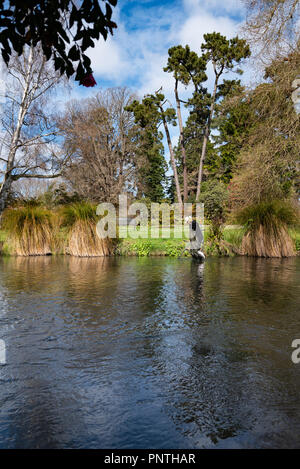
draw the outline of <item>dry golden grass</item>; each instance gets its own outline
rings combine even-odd
[[[68,236],[68,240],[65,252],[73,256],[82,257],[94,257],[109,256],[112,252],[112,243],[107,239],[100,239],[97,234],[96,229],[96,225],[94,221],[86,219],[88,220],[77,220],[70,229]]]
[[[288,226],[297,226],[299,218],[299,211],[297,206],[290,200],[273,200],[259,203],[259,204],[250,205],[241,210],[237,217],[238,221],[246,227],[246,232],[242,240],[241,249],[241,253],[245,255],[259,257],[290,257],[296,254],[295,244],[292,240],[288,231]]]
[[[10,250],[13,254],[20,256],[41,256],[51,254],[54,242],[54,233],[51,212],[40,207],[28,205],[27,206],[8,209],[4,212],[2,224],[3,228],[7,231]]]
[[[260,226],[244,235],[242,242],[241,251],[243,255],[268,258],[275,257],[279,258],[284,257],[290,257],[296,255],[294,244],[286,228],[282,226],[273,225],[268,228],[260,224]]]
[[[112,241],[108,239],[102,239],[97,235],[96,226],[98,219],[96,212],[96,207],[92,204],[88,202],[78,202],[64,207],[62,213],[62,226],[64,226],[67,231],[67,243],[65,249],[65,253],[79,257],[98,257],[107,256],[112,253]]]

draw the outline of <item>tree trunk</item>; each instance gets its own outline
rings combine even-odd
[[[173,149],[170,136],[169,131],[162,107],[160,107],[160,110],[162,115],[163,123],[167,139],[169,149],[172,168],[173,169],[174,179],[176,190],[178,202],[182,207],[183,204],[181,194],[180,186],[178,176]]]
[[[209,116],[207,124],[205,128],[204,138],[202,148],[200,162],[199,166],[197,186],[196,197],[196,201],[198,201],[200,194],[203,175],[203,167],[205,159],[208,140],[209,140],[211,125],[212,120],[214,111],[216,96],[219,77],[221,75],[216,75],[213,94],[211,103]]]
[[[3,212],[6,207],[8,198],[11,190],[12,180],[13,179],[9,176],[7,176],[2,184],[0,192],[0,218]]]
[[[175,83],[175,96],[177,108],[177,114],[180,132],[180,142],[182,158],[183,176],[183,201],[186,202],[188,197],[188,185],[187,176],[186,155],[185,146],[184,142],[183,127],[181,111],[180,102],[178,94],[178,80],[176,80]]]
[[[11,188],[13,180],[12,173],[14,166],[18,143],[26,114],[31,103],[30,100],[30,93],[29,88],[30,84],[32,67],[33,63],[33,47],[31,47],[29,52],[27,69],[26,72],[24,86],[21,103],[19,109],[17,123],[12,135],[9,151],[7,159],[6,169],[4,175],[4,180],[1,186],[0,191],[0,216],[5,208]]]

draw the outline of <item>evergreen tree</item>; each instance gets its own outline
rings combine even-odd
[[[225,82],[222,86],[223,92],[226,96],[222,103],[217,106],[216,117],[215,121],[218,129],[219,134],[213,138],[216,146],[217,174],[218,178],[224,182],[229,183],[233,176],[234,167],[244,143],[250,131],[254,125],[255,119],[253,110],[249,104],[249,100],[244,87],[241,86],[240,81],[231,82],[231,90],[226,89],[229,82]]]
[[[195,88],[195,92],[197,91],[202,82],[206,81],[207,77],[205,72],[207,63],[203,57],[199,57],[195,52],[191,51],[187,44],[184,49],[181,45],[179,45],[169,49],[168,54],[169,54],[167,66],[163,70],[167,72],[172,73],[175,81],[174,88],[175,98],[176,102],[177,116],[179,126],[180,134],[179,140],[181,156],[181,162],[183,178],[183,189],[184,201],[186,201],[188,196],[188,176],[187,159],[183,124],[181,108],[181,104],[182,100],[179,97],[178,85],[180,83],[187,87],[192,82]]]
[[[240,144],[242,143],[235,140],[235,134],[231,136],[231,124],[230,119],[236,119],[235,124],[239,129],[241,135],[243,131],[243,124],[246,128],[249,112],[246,113],[248,103],[241,101],[246,99],[242,92],[242,88],[239,81],[231,80],[225,80],[222,84],[218,85],[216,96],[216,103],[215,107],[216,111],[211,123],[211,128],[217,130],[216,135],[209,140],[206,145],[206,155],[203,167],[203,181],[214,178],[225,182],[229,182]],[[189,199],[195,200],[197,186],[199,162],[199,154],[201,154],[205,133],[205,129],[210,110],[211,96],[206,89],[200,88],[189,102],[191,106],[191,110],[184,129],[184,134],[188,175],[189,191]],[[237,109],[239,105],[244,107],[245,117],[239,121],[239,115],[230,116],[232,112],[239,113],[233,109],[233,101]],[[178,165],[178,170],[181,182],[182,174],[182,166],[180,160],[180,156],[177,149],[176,153]]]
[[[145,128],[140,128],[138,140],[139,140],[138,160],[136,164],[136,174],[138,193],[138,197],[145,197],[154,202],[160,202],[164,197],[164,189],[166,182],[166,174],[167,165],[164,156],[164,148],[162,142],[162,133],[158,131],[157,126],[148,124]]]
[[[170,153],[170,157],[174,178],[178,203],[182,204],[182,199],[174,153],[171,141],[168,125],[176,125],[176,114],[174,109],[170,107],[163,109],[166,102],[164,95],[159,90],[153,95],[146,95],[143,99],[141,103],[136,100],[129,106],[125,109],[134,113],[136,123],[140,125],[144,130],[154,133],[154,135],[158,135],[160,125],[163,124],[167,140]],[[156,178],[158,173],[156,173],[156,177],[153,177],[153,182]]]
[[[242,59],[246,58],[250,56],[250,49],[245,40],[242,40],[237,37],[228,40],[227,38],[219,33],[214,32],[214,33],[204,35],[205,42],[201,47],[204,59],[212,64],[215,76],[213,91],[212,95],[208,97],[210,102],[204,131],[204,135],[198,174],[196,198],[197,200],[199,198],[203,174],[204,161],[206,156],[206,150],[210,135],[213,118],[216,102],[218,98],[218,92],[219,82],[224,72],[233,71],[235,66],[241,63]],[[193,106],[200,106],[202,96],[200,96],[200,103],[199,98],[195,93]],[[235,72],[242,73],[241,69],[237,69]],[[207,101],[208,96],[204,96],[204,100]]]
[[[198,121],[197,115],[192,113],[188,118],[184,130],[184,135],[186,155],[186,165],[188,177],[188,201],[194,201],[196,195],[199,160],[199,155],[201,152],[203,141],[203,132],[204,124]],[[207,147],[207,152],[204,170],[204,177],[205,181],[208,177],[216,175],[215,174],[214,168],[218,162],[214,144],[209,141]],[[180,148],[178,145],[175,150],[175,155],[178,168],[179,180],[182,184],[183,176],[183,168]]]

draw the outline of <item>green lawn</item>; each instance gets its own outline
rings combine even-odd
[[[188,239],[188,227],[186,227],[186,233],[185,235],[184,230],[177,227],[174,228],[160,227],[158,231],[155,236],[158,234],[158,239],[179,239],[177,240],[184,239]],[[152,235],[151,228],[145,227],[141,227],[139,230],[139,239],[154,239],[154,236]],[[127,227],[119,226],[119,237],[123,239],[134,239],[128,235]]]

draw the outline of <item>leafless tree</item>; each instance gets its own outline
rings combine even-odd
[[[38,47],[28,47],[20,57],[16,56],[11,62],[8,69],[6,82],[5,101],[2,105],[1,115],[0,152],[1,171],[2,177],[0,192],[0,214],[4,210],[14,182],[22,179],[37,178],[35,179],[55,178],[59,176],[63,160],[63,155],[59,147],[55,142],[55,138],[57,130],[53,119],[51,119],[51,111],[49,96],[60,79],[58,75],[47,62]]]
[[[246,23],[243,30],[247,37],[248,42],[253,46],[252,50],[255,56],[261,58],[264,63],[272,61],[276,57],[285,56],[295,50],[299,46],[300,32],[299,26],[300,14],[300,0],[243,0],[247,8],[247,16]]]
[[[124,108],[131,103],[135,96],[126,88],[113,88],[99,93],[93,98],[80,102],[76,101],[70,102],[64,117],[59,122],[59,127],[64,136],[64,147],[66,152],[71,155],[70,163],[64,174],[65,178],[69,181],[80,196],[95,201],[114,201],[121,192],[133,190],[135,183],[134,179],[135,167],[134,161],[136,145],[136,126],[132,113],[125,111]]]

